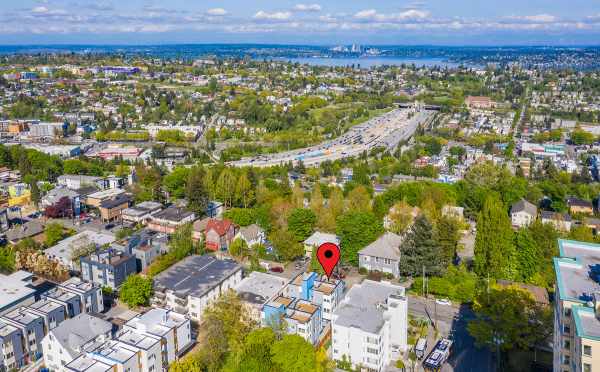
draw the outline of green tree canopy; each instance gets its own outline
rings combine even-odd
[[[313,233],[317,218],[315,214],[312,210],[308,209],[300,208],[294,208],[288,218],[288,231],[290,231],[298,242],[301,242],[305,240]]]
[[[400,248],[401,252],[400,272],[408,276],[420,276],[424,268],[427,275],[439,275],[444,273],[449,262],[445,260],[444,254],[439,243],[435,238],[432,225],[425,215],[421,214],[416,218],[414,223],[409,230]]]
[[[474,258],[475,271],[478,275],[483,276],[489,275],[494,278],[500,278],[512,280],[516,275],[516,251],[513,239],[513,233],[510,220],[503,204],[496,198],[491,196],[486,199],[483,209],[479,215],[477,225],[477,233],[475,241]]]
[[[486,347],[495,352],[497,345],[501,351],[508,351],[513,349],[524,350],[545,341],[552,332],[552,310],[537,303],[529,292],[517,286],[501,287],[492,286],[488,292],[484,290],[479,293],[473,307],[477,318],[469,322],[467,329],[474,338],[478,346]]]
[[[119,298],[131,308],[143,305],[147,305],[152,294],[152,279],[146,279],[139,275],[130,275],[123,284],[119,292]]]
[[[336,233],[341,241],[341,250],[343,260],[356,266],[358,265],[358,251],[374,241],[383,233],[383,228],[382,221],[369,212],[355,212],[351,211],[339,216],[337,220],[337,224]]]

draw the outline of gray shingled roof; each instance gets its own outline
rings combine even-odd
[[[537,207],[533,204],[523,199],[522,199],[515,203],[511,206],[511,213],[515,213],[524,211],[528,213],[533,216],[537,216]]]
[[[258,236],[261,230],[259,226],[255,224],[251,224],[251,225],[239,228],[239,234],[247,240],[254,240],[258,239]]]
[[[404,239],[400,236],[391,232],[387,232],[375,241],[364,248],[357,253],[360,255],[365,255],[367,256],[385,258],[395,260],[400,260],[400,254],[399,247],[403,240]]]
[[[99,318],[86,313],[82,313],[70,319],[67,319],[51,331],[55,337],[69,352],[73,356],[79,353],[77,350],[83,345],[94,339],[100,335],[111,331],[112,327],[111,323]]]

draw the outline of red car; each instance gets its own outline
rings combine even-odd
[[[269,271],[277,273],[282,273],[284,271],[283,267],[279,267],[275,266],[277,267],[273,267],[269,269]]]

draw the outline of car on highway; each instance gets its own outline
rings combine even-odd
[[[277,273],[283,273],[284,270],[283,267],[278,266],[274,266],[269,269],[269,271]]]
[[[436,304],[440,305],[451,306],[452,304],[450,300],[446,298],[440,298],[442,299],[437,299],[435,300]]]

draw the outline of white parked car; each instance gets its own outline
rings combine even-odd
[[[444,299],[436,299],[436,303],[439,305],[444,305],[451,306],[452,304],[450,300],[448,299],[442,298]]]

